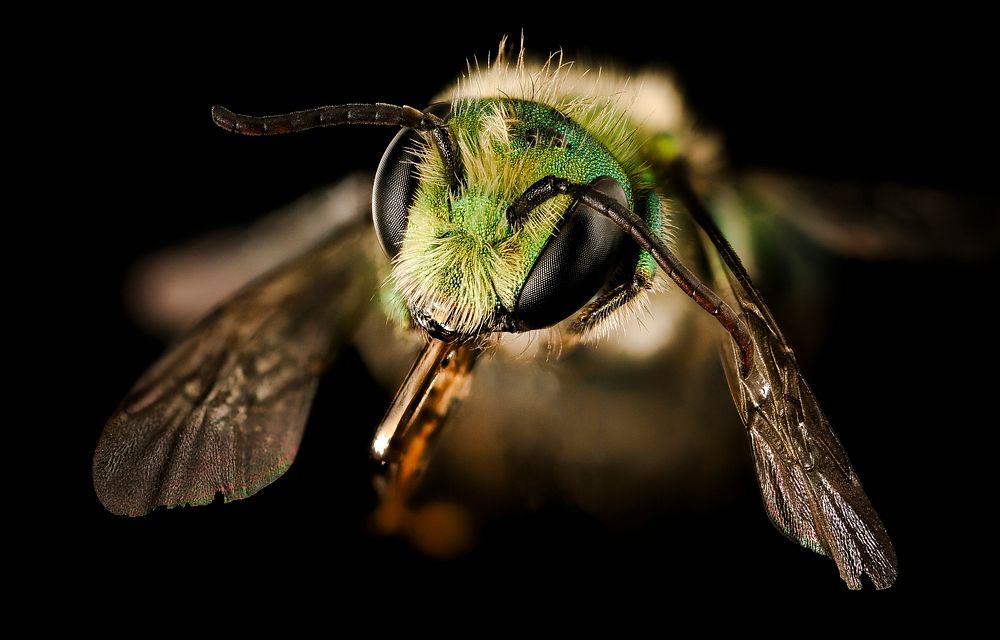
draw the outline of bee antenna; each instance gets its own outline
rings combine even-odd
[[[453,191],[462,183],[461,163],[457,144],[450,129],[441,118],[427,111],[422,111],[406,105],[400,106],[381,103],[369,104],[349,104],[328,106],[278,115],[254,116],[239,114],[218,105],[212,106],[212,118],[216,125],[227,131],[252,136],[281,135],[315,128],[348,124],[401,126],[424,132],[429,132],[449,172]]]
[[[569,195],[610,219],[637,243],[640,248],[648,251],[665,273],[681,290],[718,321],[732,337],[740,353],[738,362],[741,378],[746,376],[752,364],[754,344],[745,320],[715,292],[699,280],[649,227],[641,217],[609,196],[595,189],[592,185],[575,183],[563,178],[551,175],[541,179],[529,187],[511,204],[506,213],[511,229],[520,227],[529,213],[543,203],[559,195]]]

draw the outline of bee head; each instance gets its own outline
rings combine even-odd
[[[530,187],[547,176],[560,177],[592,188],[628,208],[633,199],[630,178],[606,147],[583,127],[550,106],[523,100],[481,99],[431,105],[427,110],[443,120],[455,147],[455,162],[450,164],[427,133],[404,127],[388,146],[376,174],[373,196],[373,218],[381,246],[393,263],[392,285],[406,303],[412,319],[435,339],[458,340],[498,331],[519,332],[551,326],[573,315],[605,287],[622,254],[626,234],[609,218],[566,194],[536,202],[529,197]]]
[[[463,340],[498,331],[519,332],[551,326],[573,315],[603,290],[625,254],[625,229],[635,230],[635,223],[626,221],[635,200],[634,179],[622,166],[622,148],[613,153],[603,142],[617,137],[628,141],[615,117],[584,127],[561,110],[544,103],[506,97],[460,99],[423,110],[386,104],[348,104],[264,117],[241,115],[213,106],[213,119],[222,128],[246,135],[273,135],[343,124],[393,125],[402,127],[385,152],[377,172],[373,197],[373,216],[379,240],[393,263],[391,286],[408,307],[410,317],[432,336],[444,340]],[[587,193],[588,205],[577,200]],[[616,209],[616,222],[607,216]]]

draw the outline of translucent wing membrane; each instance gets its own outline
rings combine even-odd
[[[769,514],[780,529],[803,545],[834,558],[846,583],[855,590],[861,587],[860,575],[867,574],[878,588],[889,587],[895,579],[896,565],[892,545],[835,435],[804,380],[790,348],[743,265],[706,210],[688,180],[684,164],[663,167],[664,182],[705,232],[709,263],[713,265],[717,290],[707,287],[631,209],[591,188],[550,175],[534,183],[507,212],[535,207],[556,193],[568,194],[612,220],[655,259],[667,277],[726,329],[731,350],[728,364],[732,394],[751,439],[759,482]],[[719,294],[728,290],[736,300],[736,310]]]
[[[372,199],[372,177],[363,173],[349,176],[326,188],[307,194],[294,202],[257,220],[250,226],[219,230],[204,237],[160,250],[140,261],[132,270],[126,294],[134,313],[147,330],[173,337],[188,329],[220,304],[252,281],[310,250],[316,241],[352,224],[369,213]]]
[[[750,343],[752,356],[749,363],[744,362],[747,349],[726,337],[722,357],[736,407],[748,431],[762,497],[771,520],[787,536],[805,547],[832,557],[849,589],[861,589],[861,576],[867,574],[877,589],[890,587],[896,578],[896,558],[892,543],[837,438],[800,371],[793,352],[738,256],[724,237],[692,187],[683,165],[674,165],[665,176],[672,191],[702,230],[716,289],[734,299]]]
[[[108,422],[98,444],[93,467],[95,488],[102,503],[112,512],[139,516],[161,506],[210,503],[218,492],[228,501],[248,497],[280,476],[294,460],[319,376],[351,332],[375,285],[364,225],[354,224],[334,233],[312,250],[248,286],[196,326],[143,375]]]
[[[777,216],[798,228],[830,249],[846,255],[866,259],[930,260],[934,259],[977,260],[992,256],[1000,244],[1000,220],[996,215],[1000,202],[995,196],[948,193],[930,188],[889,183],[847,183],[811,178],[789,176],[771,172],[753,171],[736,175],[736,185],[749,206]]]
[[[731,348],[725,360],[732,394],[749,435],[756,473],[767,512],[776,527],[793,540],[836,561],[843,579],[851,589],[861,589],[861,575],[867,574],[878,589],[890,587],[896,576],[896,557],[891,541],[862,487],[842,447],[800,371],[790,348],[769,326],[753,304],[742,299],[744,314],[755,347],[753,363],[746,377],[740,378],[736,368],[736,353]]]

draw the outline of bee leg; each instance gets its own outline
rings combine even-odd
[[[598,330],[615,317],[616,312],[626,307],[640,295],[651,287],[651,281],[645,280],[637,274],[634,279],[626,283],[621,283],[604,292],[596,299],[585,307],[570,326],[570,332],[579,335],[586,335]]]

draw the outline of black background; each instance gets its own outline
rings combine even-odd
[[[58,539],[59,561],[49,574],[120,586],[100,596],[114,602],[153,595],[168,608],[263,604],[274,591],[296,593],[311,579],[321,591],[343,585],[363,598],[480,594],[506,615],[525,609],[582,614],[559,603],[563,594],[638,608],[650,598],[673,616],[695,615],[671,606],[678,593],[723,603],[736,596],[767,600],[765,622],[791,601],[822,608],[891,603],[960,580],[974,559],[976,522],[963,497],[976,482],[989,418],[988,376],[971,372],[974,365],[990,368],[995,332],[983,308],[989,265],[837,262],[830,336],[807,373],[897,545],[901,577],[891,593],[848,594],[831,563],[787,543],[766,521],[747,463],[746,481],[720,502],[656,514],[641,529],[613,533],[561,504],[546,505],[490,531],[471,555],[445,564],[424,560],[399,541],[370,536],[364,519],[374,503],[366,457],[369,429],[380,417],[389,396],[364,374],[352,353],[344,363],[353,374],[324,383],[297,463],[284,478],[251,500],[127,519],[105,513],[90,486],[90,459],[102,425],[137,376],[162,351],[161,343],[132,326],[121,298],[125,272],[143,253],[222,224],[246,222],[351,169],[374,169],[392,131],[343,128],[275,139],[242,139],[213,128],[207,113],[216,102],[247,113],[281,112],[349,100],[421,104],[453,79],[473,54],[482,60],[504,34],[525,34],[527,48],[540,54],[558,47],[633,66],[671,65],[704,123],[726,132],[728,153],[736,166],[769,166],[829,177],[888,179],[981,193],[991,189],[996,137],[987,128],[994,114],[985,99],[987,48],[971,19],[875,20],[866,15],[798,19],[794,26],[778,26],[796,16],[636,15],[617,25],[595,16],[589,24],[570,26],[559,13],[467,25],[450,13],[422,7],[414,17],[383,16],[329,21],[302,15],[290,20],[245,15],[253,25],[159,16],[122,29],[89,30],[65,61],[57,106],[88,125],[59,129],[63,152],[47,169],[66,176],[69,196],[50,225],[61,234],[54,249],[66,275],[48,276],[57,348],[65,365],[48,361],[45,374],[65,390],[48,397],[68,455],[59,492],[43,501],[57,522],[40,534]],[[355,425],[336,424],[342,397],[363,398]]]

